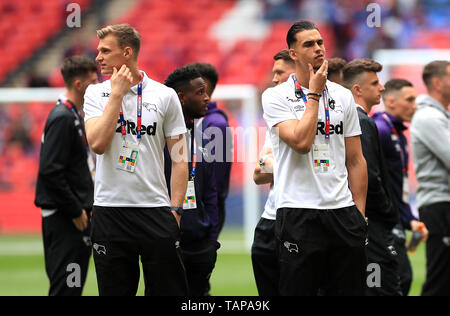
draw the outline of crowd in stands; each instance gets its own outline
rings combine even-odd
[[[175,68],[194,61],[208,62],[216,66],[221,76],[219,84],[236,83],[250,83],[265,89],[269,82],[273,54],[285,46],[284,35],[292,21],[304,18],[314,20],[318,23],[327,42],[328,57],[338,56],[350,60],[363,57],[370,57],[377,48],[448,48],[450,41],[449,21],[450,11],[450,2],[446,0],[366,0],[362,1],[346,0],[264,0],[264,21],[270,24],[269,33],[263,41],[249,40],[240,40],[225,52],[218,41],[207,31],[237,4],[238,0],[217,1],[191,0],[187,7],[184,0],[139,0],[134,8],[124,14],[118,23],[127,22],[138,29],[146,40],[141,53],[141,66],[153,79],[161,81]],[[0,61],[0,84],[8,72],[22,63],[64,26],[64,7],[68,1],[44,1],[32,0],[11,2],[7,0],[0,0],[0,37],[5,46],[13,50],[16,54],[6,54]],[[36,157],[43,128],[43,120],[51,106],[47,104],[43,112],[41,104],[13,105],[0,108],[0,122],[2,129],[0,136],[0,159],[6,155],[5,149],[14,143],[24,155]],[[91,39],[77,40],[75,45],[67,49],[61,58],[81,54],[96,57],[95,37],[94,33]],[[29,87],[43,86],[60,87],[63,82],[57,68],[47,79],[30,73]],[[367,27],[367,19],[370,12],[366,7],[371,3],[378,3],[381,9],[381,27]],[[5,187],[6,164],[0,164],[0,189]],[[86,9],[92,0],[76,1]],[[36,29],[36,18],[40,22]]]

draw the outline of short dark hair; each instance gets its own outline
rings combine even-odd
[[[335,57],[336,58],[332,58],[328,59],[328,76],[331,76],[337,74],[342,71],[347,62],[346,60],[341,58]]]
[[[382,65],[374,60],[368,59],[356,59],[346,64],[343,69],[343,83],[346,88],[351,89],[360,75],[366,72],[374,72],[376,73],[382,71]]]
[[[282,50],[273,56],[274,61],[281,60],[282,60],[287,63],[294,67],[295,67],[295,62],[290,56],[289,50],[287,49],[283,49],[285,50]]]
[[[431,87],[432,78],[437,77],[441,77],[445,75],[447,67],[450,66],[450,62],[445,60],[437,60],[439,61],[435,61],[431,62],[424,67],[424,69],[422,77],[424,82],[428,89],[432,88]]]
[[[307,30],[318,30],[317,26],[313,23],[309,21],[302,20],[292,25],[287,34],[287,38],[286,39],[288,47],[291,48],[293,44],[297,43],[296,34],[298,33]]]
[[[97,67],[96,63],[92,60],[86,57],[82,56],[72,56],[64,59],[63,64],[61,68],[61,73],[63,77],[66,87],[71,88],[74,82],[77,78],[83,78],[87,77],[90,73],[94,72],[97,73]]]
[[[128,24],[118,24],[116,25],[110,25],[97,31],[97,36],[99,39],[103,39],[107,36],[111,34],[115,36],[120,48],[124,48],[129,45],[134,51],[134,57],[137,61],[141,45],[141,36],[137,30]]]
[[[387,96],[389,94],[396,91],[400,91],[402,88],[407,87],[413,87],[413,85],[410,81],[403,79],[391,79],[384,85],[385,89],[382,93],[383,98]]]
[[[191,81],[198,78],[202,78],[202,77],[198,70],[191,66],[184,66],[186,67],[179,68],[174,71],[169,75],[165,81],[165,85],[173,89],[177,92],[182,91],[185,87],[189,86]]]
[[[196,62],[188,65],[196,69],[204,79],[205,79],[210,83],[212,92],[215,90],[219,77],[217,70],[212,64]]]

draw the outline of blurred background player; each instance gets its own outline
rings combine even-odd
[[[208,131],[204,134],[213,142],[219,130],[222,139],[223,148],[212,147],[212,154],[215,158],[213,164],[215,171],[218,196],[219,224],[219,235],[224,226],[226,218],[226,201],[229,191],[231,170],[233,155],[233,138],[229,125],[227,114],[222,110],[218,108],[215,101],[208,102],[208,109],[202,121],[202,127],[203,131]],[[213,65],[205,63],[194,63],[189,65],[193,67],[200,73],[206,84],[206,89],[210,100],[211,100],[219,78],[218,72]]]
[[[272,71],[273,75],[272,82],[275,85],[277,85],[286,81],[287,81],[290,75],[295,72],[295,63],[290,56],[288,49],[284,49],[276,54],[273,58],[274,62]]]
[[[367,184],[367,169],[360,142],[360,129],[355,104],[350,91],[334,83],[327,82],[327,65],[324,42],[318,28],[311,22],[301,21],[292,25],[287,34],[287,41],[291,57],[296,63],[296,72],[286,82],[265,91],[262,96],[264,118],[269,128],[275,160],[274,179],[277,212],[276,227],[277,245],[280,268],[280,295],[317,295],[319,288],[324,288],[326,295],[363,295],[365,288],[367,259],[365,253],[366,223],[364,219]]]
[[[88,85],[97,83],[97,67],[94,61],[84,57],[76,56],[64,60],[61,70],[66,87],[66,92],[60,98],[48,117],[42,139],[38,179],[37,183],[35,204],[42,209],[42,228],[46,269],[50,284],[49,296],[81,296],[87,275],[92,246],[90,241],[89,218],[93,203],[94,193],[93,181],[91,175],[94,167],[87,140],[82,116],[80,112],[83,106],[83,98]],[[79,269],[79,284],[73,287],[69,287],[67,278],[72,271],[69,264],[77,264]]]
[[[450,102],[450,61],[435,61],[426,65],[423,71],[423,80],[427,88],[428,94],[417,97],[418,109],[413,117],[411,127],[411,141],[413,149],[415,169],[418,181],[417,202],[420,218],[425,224],[429,231],[429,237],[426,245],[427,267],[426,281],[423,287],[422,296],[450,296],[450,152],[450,118],[448,110]]]
[[[329,80],[338,84],[343,85],[343,69],[344,67],[347,63],[347,61],[341,58],[335,57],[336,58],[332,58],[328,59],[328,80]]]
[[[108,26],[96,32],[99,39],[97,60],[103,75],[112,75],[111,79],[87,89],[84,106],[87,135],[92,148],[97,154],[97,171],[95,179],[95,198],[92,222],[93,226],[92,236],[99,294],[103,296],[135,296],[138,288],[141,260],[145,284],[145,295],[182,296],[187,294],[187,281],[179,247],[180,233],[179,224],[183,211],[182,207],[186,191],[188,174],[185,137],[186,129],[180,102],[175,91],[151,79],[138,68],[138,59],[141,42],[141,35],[128,24]],[[172,159],[171,199],[167,190],[164,172],[164,147],[167,143]],[[136,162],[130,161],[133,151],[137,152]]]
[[[425,233],[423,237],[427,239],[426,229],[420,230],[420,223],[413,213],[409,204],[408,175],[409,153],[406,136],[404,134],[408,127],[404,123],[410,122],[414,114],[416,107],[416,93],[413,86],[409,81],[401,79],[391,79],[385,85],[385,89],[382,94],[385,111],[376,113],[372,117],[378,128],[378,134],[383,154],[387,165],[392,192],[392,197],[400,213],[400,221],[393,230],[395,241],[395,248],[398,254],[399,270],[402,292],[404,296],[408,295],[411,285],[413,277],[411,264],[407,253],[405,229],[415,232]]]
[[[252,247],[252,260],[253,270],[258,291],[260,296],[279,296],[279,273],[275,232],[276,213],[275,198],[275,192],[273,188],[273,169],[274,159],[269,131],[267,131],[264,145],[259,157],[259,162],[254,171],[254,180],[257,185],[271,184],[271,188],[266,202],[262,216],[255,230],[254,241]],[[272,82],[276,85],[287,81],[292,73],[295,73],[295,63],[289,55],[289,51],[286,49],[281,51],[274,56],[273,77]]]
[[[382,152],[376,124],[369,116],[372,107],[380,103],[381,99],[381,94],[385,89],[379,80],[377,73],[382,70],[382,65],[372,60],[366,59],[358,59],[350,62],[343,68],[343,79],[345,86],[352,91],[357,107],[362,132],[361,141],[363,153],[367,162],[368,176],[368,187],[366,205],[366,215],[368,219],[368,241],[367,252],[369,264],[379,264],[381,274],[381,287],[367,287],[366,292],[367,296],[401,296],[400,279],[398,273],[397,253],[394,246],[394,237],[392,230],[398,222],[398,210],[392,199],[387,167]]]
[[[189,296],[209,296],[209,281],[217,260],[217,250],[220,246],[218,242],[219,228],[218,194],[216,185],[217,181],[215,173],[216,169],[213,162],[209,162],[203,150],[204,146],[203,141],[203,130],[199,119],[204,117],[208,109],[209,96],[207,92],[207,85],[199,72],[192,65],[176,70],[167,77],[165,84],[169,87],[173,88],[177,93],[182,106],[186,126],[188,133],[186,138],[188,150],[190,155],[189,172],[189,179],[191,191],[189,185],[184,206],[184,212],[181,222],[181,248],[189,286]],[[171,175],[171,158],[166,148],[165,155],[165,169],[167,184]],[[191,202],[193,197],[196,203]]]

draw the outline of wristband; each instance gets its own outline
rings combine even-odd
[[[318,102],[319,104],[319,99],[313,98],[314,97],[309,97],[308,101],[309,100],[314,100]]]
[[[311,95],[316,96],[320,98],[322,97],[322,94],[317,93],[313,93],[311,92],[306,95],[310,96]]]
[[[171,207],[170,209],[173,213],[173,211],[177,213],[180,216],[182,216],[184,212],[184,211],[183,207]]]

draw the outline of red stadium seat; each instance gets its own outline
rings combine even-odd
[[[2,45],[15,54],[16,56],[3,66],[7,67],[0,72],[0,83],[6,75],[17,67],[22,62],[29,57],[38,49],[45,44],[48,39],[59,31],[63,25],[65,14],[63,1],[59,0],[39,1],[41,0],[29,0],[25,1],[0,1],[0,38],[2,38]],[[78,0],[77,2],[83,10],[93,1],[91,0]]]

